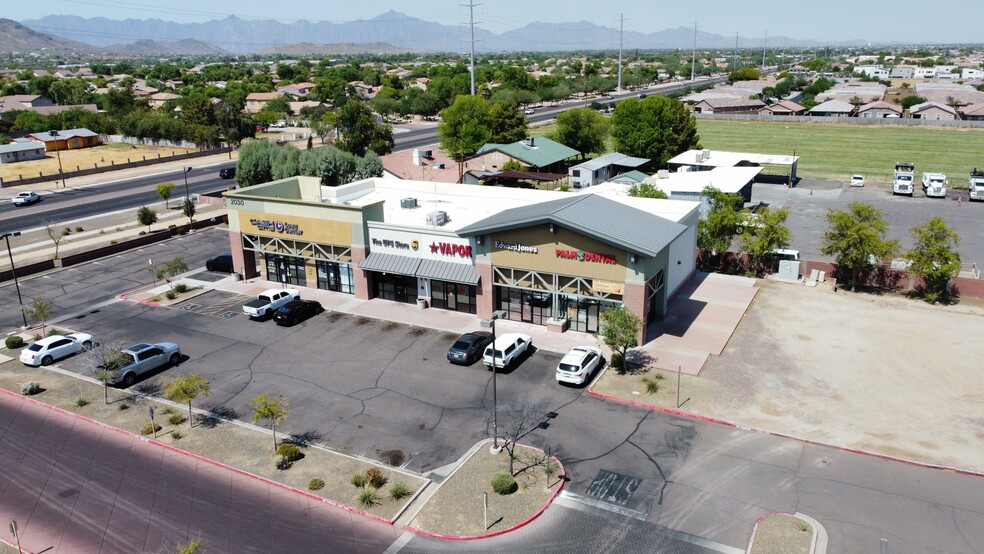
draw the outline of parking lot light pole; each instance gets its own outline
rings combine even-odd
[[[497,310],[492,313],[488,321],[491,328],[492,338],[492,348],[493,354],[492,358],[493,384],[492,390],[493,394],[493,450],[499,451],[497,427],[497,388],[496,379],[497,369],[496,364],[497,360],[495,320],[504,318],[507,314],[505,310]]]
[[[188,186],[187,173],[194,169],[191,167],[185,167],[183,175],[184,179],[184,184],[186,192],[185,203],[190,202],[190,195]],[[189,232],[193,231],[192,230],[193,222],[192,216],[189,209],[189,215],[188,213],[189,221]]]
[[[16,231],[17,232],[4,233],[2,236],[5,240],[11,266],[11,270],[13,278],[18,299],[18,303],[22,316],[24,327],[28,327],[22,299],[13,258],[9,241],[9,237],[14,236],[20,236],[22,232]]]

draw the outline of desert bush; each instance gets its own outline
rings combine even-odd
[[[75,232],[83,232],[84,230],[84,228],[80,226],[76,226],[78,227],[75,227]]]
[[[378,489],[385,485],[388,480],[380,469],[374,467],[368,469],[366,472],[366,478],[370,486]]]
[[[368,480],[364,473],[358,472],[351,477],[350,481],[352,485],[358,488],[364,488]]]
[[[649,394],[654,394],[658,393],[661,389],[660,381],[664,378],[661,374],[656,374],[651,376],[643,377],[642,380],[646,388],[646,392]]]
[[[171,413],[167,418],[168,424],[173,425],[179,425],[186,421],[186,419],[182,414]]]
[[[173,286],[173,290],[178,293],[184,293],[188,291],[189,287],[184,283],[178,283]]]
[[[23,339],[18,335],[12,335],[5,338],[5,347],[11,350],[23,347],[25,343]]]
[[[89,400],[80,394],[74,401],[74,405],[77,407],[83,407],[89,404],[90,402]]]
[[[358,504],[364,508],[371,508],[380,504],[381,502],[377,490],[370,487],[366,487],[361,490],[357,498]]]
[[[280,455],[276,455],[273,459],[273,463],[275,468],[279,470],[287,470],[292,466],[292,462],[284,456]]]
[[[403,499],[411,495],[413,491],[405,484],[401,482],[395,482],[390,489],[390,497],[394,500],[398,501]]]
[[[61,335],[67,334],[65,330],[64,330],[53,327],[50,327],[47,332],[46,336]]]
[[[297,445],[289,443],[283,443],[276,449],[276,454],[284,457],[291,462],[299,460],[303,457],[303,455],[300,449]]]
[[[171,437],[176,440],[177,440],[183,437],[183,434],[178,430],[174,430],[170,432]]]
[[[169,300],[173,300],[177,298],[178,294],[175,290],[169,290],[164,293],[164,296]]]
[[[161,430],[163,428],[159,424],[147,422],[141,429],[140,432],[141,435],[149,435]]]
[[[148,234],[145,232],[147,231],[142,230],[137,234],[141,236]]]
[[[120,411],[124,411],[128,409],[129,409],[130,405],[125,402],[122,403],[118,405],[118,410]]]
[[[42,389],[39,383],[34,381],[29,381],[21,384],[21,395],[28,396],[40,393]]]
[[[617,369],[621,373],[623,370],[623,355],[619,352],[612,352],[609,362],[609,366]]]
[[[111,245],[114,245],[118,243],[118,241],[114,239],[113,238],[110,242]]]
[[[492,476],[491,483],[492,487],[495,492],[501,495],[513,494],[518,488],[517,482],[513,476],[507,472],[497,472]]]
[[[325,485],[325,482],[319,478],[315,478],[310,481],[308,485],[308,489],[313,491],[322,489]]]
[[[167,415],[175,413],[174,409],[169,406],[167,406],[161,410],[161,413]]]
[[[65,236],[71,234],[71,228],[67,227],[65,227],[62,231],[62,235]]]

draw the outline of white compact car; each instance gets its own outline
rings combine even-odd
[[[561,382],[580,385],[590,380],[601,365],[601,351],[597,348],[589,346],[579,346],[571,349],[561,360],[556,371],[556,381]]]
[[[76,333],[65,336],[61,335],[52,335],[37,341],[25,348],[20,355],[20,361],[27,365],[36,367],[41,365],[46,366],[56,361],[82,351],[91,349],[93,345],[93,336],[85,333]]]
[[[850,186],[855,187],[864,187],[864,179],[863,175],[856,174],[851,176],[850,182]]]
[[[527,108],[524,112],[526,115],[530,115],[535,114],[535,109],[533,108]]]

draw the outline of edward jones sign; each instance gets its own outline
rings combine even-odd
[[[565,259],[607,264],[617,264],[616,257],[606,254],[596,253],[576,250],[564,249],[556,249],[556,257]]]

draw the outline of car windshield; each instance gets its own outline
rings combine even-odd
[[[567,364],[561,363],[559,366],[558,370],[564,372],[576,372],[580,370],[580,367],[571,364]]]
[[[470,341],[460,339],[453,344],[452,349],[457,350],[466,350],[470,347],[471,343]]]
[[[39,351],[43,348],[40,344],[34,343],[35,344],[31,344],[28,348],[28,350],[35,352]]]

